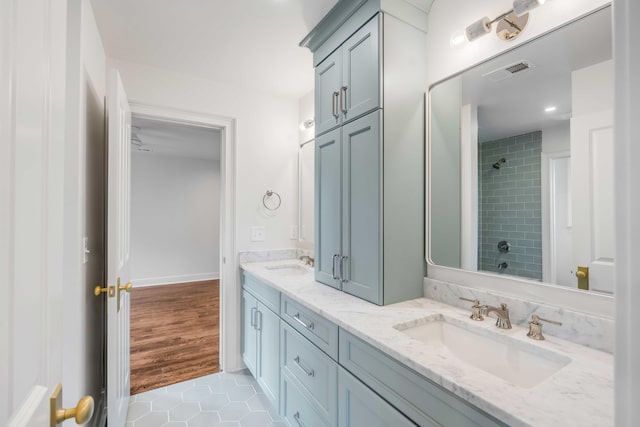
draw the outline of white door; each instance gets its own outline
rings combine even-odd
[[[50,426],[50,397],[62,379],[62,362],[64,353],[79,350],[63,348],[62,312],[64,303],[63,238],[65,114],[66,0],[3,0],[0,4],[0,296],[0,426]],[[73,401],[81,396],[67,396]]]
[[[130,299],[129,294],[125,289],[130,288],[130,167],[131,150],[130,146],[131,122],[131,114],[125,91],[117,70],[111,70],[109,74],[108,101],[108,183],[107,218],[107,286],[115,288],[115,295],[107,298],[107,416],[109,426],[117,427],[124,426],[126,419],[130,389],[130,346],[129,339]]]
[[[614,252],[615,248],[614,199],[614,161],[613,112],[609,110],[586,114],[571,119],[571,162],[573,237],[574,270],[579,266],[589,267],[589,290],[613,293],[614,289]],[[577,288],[577,277],[575,281]]]

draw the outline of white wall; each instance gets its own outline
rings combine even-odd
[[[613,89],[614,76],[613,61],[609,60],[577,70],[572,73],[572,115],[573,117],[606,110],[611,110],[613,107],[614,96]]]
[[[131,196],[131,273],[133,286],[176,283],[219,278],[220,218],[220,160],[199,159],[134,151],[132,157]]]
[[[562,151],[570,151],[570,123],[567,119],[554,126],[546,127],[542,129],[542,153],[550,153]]]
[[[89,0],[68,0],[67,119],[67,143],[65,151],[64,268],[65,289],[67,297],[64,301],[64,354],[63,365],[64,407],[74,406],[79,398],[87,394],[94,396],[97,414],[92,422],[98,422],[102,386],[102,306],[104,299],[93,296],[93,288],[104,280],[103,228],[104,224],[103,186],[104,182],[104,120],[105,70],[106,58]],[[84,264],[82,258],[82,236],[88,237],[88,248],[91,252]]]
[[[290,239],[290,227],[297,225],[297,202],[298,100],[254,91],[232,85],[109,58],[109,66],[119,70],[130,101],[155,106],[168,107],[237,119],[236,174],[236,251],[242,251],[297,247],[296,239]],[[276,212],[267,212],[262,205],[262,197],[269,188],[278,192],[282,198],[282,205]],[[250,242],[250,226],[265,226],[265,238],[264,242]],[[223,67],[225,58],[220,58],[220,63]]]

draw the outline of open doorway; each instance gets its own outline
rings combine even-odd
[[[220,320],[221,214],[223,210],[221,194],[221,153],[222,133],[220,128],[170,121],[133,114],[132,118],[131,147],[131,276],[134,287],[131,300],[131,395],[214,373],[220,371]]]

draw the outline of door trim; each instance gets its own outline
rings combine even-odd
[[[155,106],[130,100],[132,114],[136,116],[208,127],[219,129],[222,133],[221,150],[221,179],[222,183],[220,195],[222,208],[220,226],[220,234],[222,244],[220,254],[220,274],[221,282],[220,291],[221,311],[220,322],[220,366],[222,371],[236,371],[244,368],[241,357],[240,324],[240,314],[241,294],[239,284],[240,279],[236,249],[236,197],[235,193],[236,173],[236,118],[215,115],[167,107]]]

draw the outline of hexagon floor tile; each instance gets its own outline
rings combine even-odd
[[[287,422],[277,416],[277,410],[271,406],[255,380],[247,370],[234,373],[218,373],[135,395],[130,398],[127,427],[170,427],[174,426],[193,427],[233,426],[244,427],[275,427],[288,426]]]

